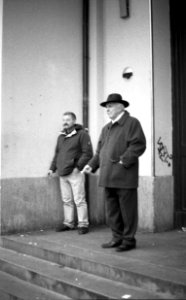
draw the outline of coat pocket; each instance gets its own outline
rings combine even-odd
[[[74,159],[69,160],[63,161],[62,165],[63,175],[67,175],[71,173],[72,173],[73,169],[74,169],[75,163]]]

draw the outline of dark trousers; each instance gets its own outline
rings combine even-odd
[[[137,229],[138,218],[137,197],[137,189],[129,189],[109,188],[105,188],[105,195],[107,215],[108,219],[109,225],[112,231],[114,241],[122,240],[122,243],[128,245],[135,245],[136,243],[135,236]]]

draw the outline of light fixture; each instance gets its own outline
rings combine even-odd
[[[122,77],[126,79],[130,79],[131,77],[132,75],[133,77],[133,71],[131,67],[127,67],[123,70]]]

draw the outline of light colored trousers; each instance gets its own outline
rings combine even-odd
[[[60,177],[60,186],[63,204],[64,210],[64,224],[72,228],[73,228],[75,224],[74,215],[74,206],[75,204],[77,208],[78,226],[79,227],[86,227],[89,225],[88,218],[88,213],[87,204],[85,196],[85,178],[84,174],[83,174],[76,169],[74,169],[72,173],[66,176],[64,176]]]

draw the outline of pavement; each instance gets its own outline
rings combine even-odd
[[[165,296],[167,291],[174,295],[174,299],[180,299],[179,294],[180,286],[184,294],[186,294],[186,231],[182,230],[175,230],[158,233],[146,233],[138,232],[136,236],[137,242],[137,248],[126,252],[116,252],[115,248],[109,249],[102,249],[101,244],[111,240],[111,230],[106,226],[100,226],[98,227],[90,227],[90,233],[83,235],[79,235],[77,230],[62,232],[55,232],[55,230],[45,230],[41,228],[40,231],[23,233],[19,234],[2,237],[3,242],[5,247],[9,247],[14,250],[19,250],[23,253],[37,255],[41,258],[51,259],[55,262],[60,262],[76,268],[80,267],[80,269],[85,271],[90,270],[94,274],[108,277],[112,280],[119,278],[124,283],[128,276],[128,283],[145,288],[148,285],[152,291],[159,291],[163,294],[165,289]]]
[[[110,229],[106,226],[101,226],[97,227],[90,227],[90,233],[83,235],[79,235],[77,230],[56,233],[54,230],[46,230],[42,229],[38,231],[19,234],[15,234],[14,237],[19,236],[17,237],[29,235],[31,237],[37,236],[54,243],[55,248],[55,244],[64,245],[64,241],[65,242],[76,248],[82,248],[83,246],[87,249],[98,251],[102,253],[120,257],[123,256],[130,258],[136,259],[140,259],[142,261],[162,266],[163,267],[167,267],[174,268],[178,270],[182,270],[186,272],[186,231],[180,230],[174,230],[165,232],[157,233],[151,233],[137,232],[136,236],[137,244],[137,248],[130,251],[120,253],[116,252],[114,248],[112,249],[102,249],[100,244],[110,241],[111,237],[112,237]]]

